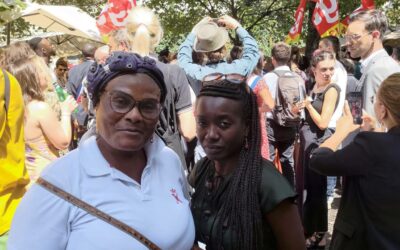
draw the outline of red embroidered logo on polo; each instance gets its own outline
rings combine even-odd
[[[170,191],[172,196],[175,198],[177,204],[182,203],[182,202],[179,197],[175,189],[173,187]]]

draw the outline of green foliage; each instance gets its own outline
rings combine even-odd
[[[2,0],[0,3],[0,25],[3,25],[11,21],[18,16],[19,12],[25,7],[25,3],[20,0]]]
[[[147,6],[153,9],[159,16],[164,29],[164,38],[157,49],[159,51],[167,48],[171,51],[177,51],[180,44],[191,30],[195,24],[205,16],[217,17],[227,14],[238,20],[257,40],[261,49],[268,55],[270,52],[270,48],[275,42],[284,40],[289,30],[294,23],[294,14],[299,3],[299,0],[181,0],[143,0],[142,2]],[[35,0],[34,2],[42,4],[69,5],[73,5],[78,7],[89,13],[92,17],[97,17],[107,0]],[[382,0],[375,0],[376,5],[379,9],[386,5],[386,11],[391,28],[397,26],[400,22],[400,0],[394,0],[390,1]],[[19,10],[23,4],[23,0],[0,0],[0,24],[2,24],[5,14]],[[18,37],[29,35],[31,27],[20,19],[13,22],[12,37]],[[355,1],[339,0],[340,15],[342,18],[362,4],[360,0]],[[308,13],[306,15],[303,26],[303,33],[299,42],[299,46],[304,46],[308,31],[309,22]],[[231,37],[233,45],[238,43],[236,37]],[[0,40],[5,40],[4,34]],[[386,4],[391,1],[390,5]]]
[[[271,43],[283,40],[290,27],[292,16],[297,6],[292,0],[249,0],[241,1],[219,0],[210,1],[206,0],[185,0],[181,1],[173,0],[145,0],[144,4],[157,12],[163,25],[165,35],[162,44],[162,48],[158,48],[159,51],[167,47],[172,51],[176,51],[181,41],[191,30],[196,23],[201,20],[204,16],[217,17],[224,15],[230,15],[241,23],[243,27],[249,31],[259,42],[262,49],[268,52]],[[232,44],[238,44],[237,37],[232,37]]]

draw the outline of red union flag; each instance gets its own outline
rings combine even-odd
[[[369,9],[374,9],[375,7],[374,0],[362,0],[361,3],[362,5],[355,10],[353,11],[351,15],[352,15],[358,12]],[[340,22],[341,27],[340,29],[342,34],[346,32],[347,28],[349,23],[350,15],[348,15]]]
[[[312,21],[314,25],[321,37],[332,35],[335,36],[338,34],[339,24],[339,8],[337,0],[318,0],[313,13]]]
[[[298,41],[300,37],[302,30],[304,15],[305,10],[306,6],[307,0],[300,0],[300,3],[296,11],[295,16],[296,21],[292,28],[290,29],[289,33],[286,38],[286,43],[292,43]]]
[[[105,35],[114,30],[120,29],[125,26],[125,20],[128,15],[129,11],[136,5],[136,0],[108,0],[108,2],[103,9],[98,18],[96,23],[99,30],[102,35]]]

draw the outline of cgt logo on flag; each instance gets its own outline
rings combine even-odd
[[[99,30],[102,35],[105,35],[111,32],[111,31],[120,29],[124,27],[126,23],[126,17],[128,16],[129,12],[136,4],[136,0],[109,0],[103,9],[98,18],[96,23]]]
[[[314,10],[312,19],[314,25],[321,37],[332,35],[335,36],[339,33],[339,6],[336,0],[318,0]]]

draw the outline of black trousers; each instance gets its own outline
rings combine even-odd
[[[327,177],[320,175],[309,168],[309,161],[311,154],[314,149],[318,148],[320,144],[332,134],[329,130],[321,131],[314,128],[312,130],[308,125],[304,125],[300,131],[301,148],[303,149],[302,154],[303,182],[304,188],[307,192],[305,201],[302,208],[303,224],[306,236],[310,236],[315,232],[326,232],[328,229],[328,217],[327,198],[326,194],[327,190]]]

